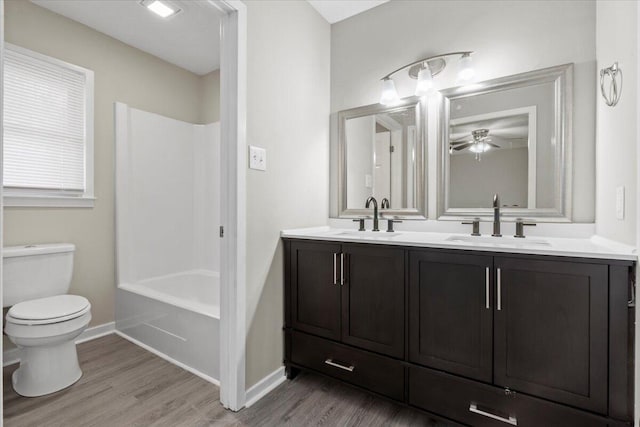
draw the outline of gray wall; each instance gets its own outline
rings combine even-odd
[[[453,208],[491,208],[494,193],[499,193],[501,205],[518,205],[526,208],[528,200],[528,148],[501,149],[489,150],[481,155],[480,161],[476,160],[474,153],[467,152],[450,156],[450,166],[451,170],[450,179],[451,186],[449,206]],[[506,175],[510,179],[505,179]]]
[[[349,108],[377,103],[380,95],[380,78],[396,68],[423,57],[452,51],[475,50],[473,58],[479,81],[500,77],[571,62],[575,63],[574,94],[573,212],[575,222],[593,222],[595,215],[595,90],[595,3],[591,1],[476,1],[413,1],[395,0],[333,25],[331,39],[331,113]],[[454,63],[434,79],[439,89],[454,86],[456,68]],[[407,78],[395,80],[401,97],[411,96],[416,82]],[[332,190],[332,215],[336,215],[336,192]],[[332,189],[337,188],[336,171],[332,170]],[[432,178],[429,183],[430,195],[435,194],[435,184]],[[332,164],[336,163],[335,150],[332,150]],[[429,211],[435,215],[435,209],[429,205]]]
[[[599,84],[596,90],[598,94],[597,107],[597,162],[596,172],[597,192],[596,229],[599,235],[630,244],[636,244],[637,162],[637,123],[638,119],[637,96],[638,3],[633,1],[597,1],[597,45],[598,69],[608,67],[617,60],[624,73],[624,82],[622,96],[618,105],[608,108],[599,94]],[[625,186],[626,206],[625,218],[621,220],[616,218],[616,190],[617,186]]]
[[[330,25],[305,1],[247,1],[248,18],[247,111],[247,144],[267,148],[267,171],[247,170],[247,290],[246,384],[248,388],[283,364],[283,255],[279,233],[283,229],[327,224],[328,215],[329,131]]]

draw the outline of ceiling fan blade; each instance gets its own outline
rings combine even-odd
[[[490,146],[494,148],[501,148],[500,146],[490,142],[486,141],[483,142],[487,143]]]
[[[475,143],[471,142],[468,142],[468,143],[461,145],[459,145],[451,148],[456,151],[460,151],[465,149],[473,145]]]
[[[452,141],[451,140],[450,145],[457,145],[467,143],[473,143],[473,141],[472,140],[464,139],[462,140]]]

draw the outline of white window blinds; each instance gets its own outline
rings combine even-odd
[[[92,72],[21,48],[8,45],[5,51],[4,74],[4,169],[3,184],[5,188],[53,190],[75,192],[84,192],[86,188],[87,96],[88,82],[93,83]],[[92,73],[89,80],[86,73]]]

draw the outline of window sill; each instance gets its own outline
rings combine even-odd
[[[96,197],[76,197],[54,196],[15,195],[9,195],[5,193],[3,197],[3,203],[4,207],[40,207],[44,208],[49,207],[59,207],[64,208],[68,207],[77,208],[93,208]]]

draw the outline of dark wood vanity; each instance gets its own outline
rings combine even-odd
[[[453,423],[476,426],[614,426],[633,425],[633,309],[629,307],[633,261],[487,252],[471,250],[432,249],[365,243],[347,243],[285,238],[285,363],[289,379],[302,369],[321,373],[422,410]]]

